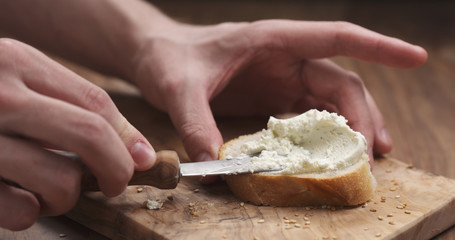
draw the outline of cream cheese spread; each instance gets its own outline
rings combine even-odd
[[[244,143],[241,150],[244,154],[251,154],[260,152],[260,155],[252,159],[253,166],[276,168],[279,166],[284,169],[278,173],[281,175],[293,175],[307,173],[317,173],[334,171],[346,168],[353,165],[362,159],[367,161],[368,157],[366,154],[367,145],[364,136],[360,133],[352,130],[347,124],[347,120],[342,116],[325,111],[319,111],[313,109],[292,118],[286,119],[277,119],[271,116],[267,125],[267,129],[262,130],[263,134],[260,139]]]

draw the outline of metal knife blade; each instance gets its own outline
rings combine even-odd
[[[219,175],[240,174],[251,173],[277,171],[284,170],[278,166],[271,168],[267,166],[258,166],[253,164],[252,159],[253,155],[245,155],[240,157],[234,158],[217,160],[202,162],[180,163],[180,170],[181,176],[196,176]]]

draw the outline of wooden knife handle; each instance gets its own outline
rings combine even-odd
[[[155,165],[151,169],[144,171],[135,171],[128,185],[148,185],[156,187],[162,189],[172,189],[176,188],[180,178],[179,159],[178,154],[174,151],[167,150],[163,150],[156,153],[157,157]],[[94,191],[100,191],[97,182],[96,177],[86,168],[83,173],[81,187],[81,192]]]

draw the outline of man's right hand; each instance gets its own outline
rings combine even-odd
[[[47,150],[45,146],[76,153],[82,158],[84,163],[97,178],[100,189],[107,196],[115,196],[122,193],[135,170],[146,170],[154,164],[156,157],[155,152],[144,136],[135,129],[120,113],[106,92],[65,68],[30,46],[11,39],[0,39],[0,179],[5,180],[0,182],[0,227],[15,230],[21,230],[30,227],[39,215],[60,215],[71,209],[79,198],[81,175],[81,163]],[[9,185],[5,182],[13,182],[20,186]]]

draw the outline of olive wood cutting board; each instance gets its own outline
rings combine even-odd
[[[382,158],[375,161],[373,173],[378,182],[378,188],[371,201],[361,206],[346,208],[334,208],[327,206],[320,208],[257,206],[241,202],[232,195],[224,182],[220,181],[210,185],[201,185],[198,178],[182,178],[177,188],[172,190],[162,190],[145,186],[131,186],[120,196],[108,199],[98,192],[84,193],[75,208],[66,215],[72,219],[112,239],[295,239],[428,239],[455,224],[455,180],[439,176],[410,167],[409,165],[392,158]],[[119,107],[132,123],[148,138],[156,150],[168,149],[177,151],[183,163],[189,160],[167,115],[152,109],[140,101],[124,99],[119,102]],[[255,132],[266,126],[267,119],[217,119],[218,126],[226,140],[245,134]],[[142,205],[147,199],[163,201],[162,209],[150,210]]]
[[[140,186],[131,186],[119,197],[108,199],[98,192],[84,194],[75,208],[67,216],[112,239],[318,239],[429,239],[455,223],[455,181],[450,179],[414,169],[403,163],[394,159],[383,158],[376,161],[373,172],[378,182],[378,187],[375,195],[371,201],[361,206],[349,208],[333,208],[329,206],[320,208],[256,206],[238,201],[229,191],[226,185],[221,181],[209,186],[201,185],[197,178],[185,178],[175,190],[159,190],[152,187]],[[148,199],[164,201],[161,210],[147,210],[142,203]]]

